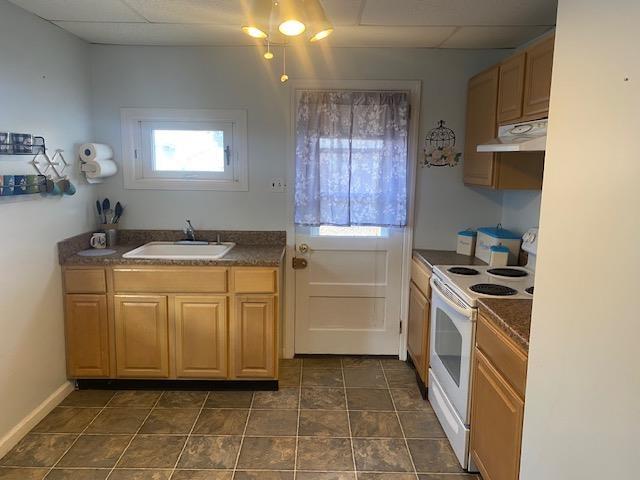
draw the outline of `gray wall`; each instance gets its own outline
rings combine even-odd
[[[501,222],[504,227],[521,234],[529,228],[538,226],[540,215],[541,191],[506,191],[503,193],[502,206],[502,215]]]
[[[92,228],[93,220],[90,207],[95,191],[77,181],[78,191],[74,197],[42,198],[35,196],[0,198],[0,222],[2,234],[0,241],[0,309],[0,457],[8,441],[3,436],[66,381],[61,276],[57,260],[56,241]],[[44,136],[50,149],[63,148],[69,161],[74,159],[75,143],[85,141],[90,135],[88,46],[56,27],[5,1],[0,1],[0,90],[2,97],[0,108],[0,131],[30,132]],[[36,173],[27,163],[31,156],[4,157],[0,159],[0,174]]]
[[[184,192],[124,190],[121,174],[101,185],[100,193],[128,205],[123,226],[148,228],[181,227],[185,218],[190,217],[198,228],[284,229],[287,225],[286,194],[270,192],[269,187],[272,178],[285,178],[287,127],[289,112],[289,88],[279,83],[279,62],[268,65],[256,48],[236,47],[198,48],[95,46],[91,47],[92,67],[92,104],[94,139],[112,145],[120,161],[121,152],[119,108],[124,107],[247,108],[249,116],[249,192]],[[507,51],[482,51],[407,49],[360,49],[341,48],[326,52],[315,47],[302,55],[291,52],[288,64],[290,78],[385,79],[422,80],[422,95],[420,141],[440,118],[455,130],[461,146],[464,135],[466,84],[469,77],[507,55]],[[455,233],[462,228],[496,224],[502,219],[502,193],[469,188],[462,184],[462,168],[444,168],[419,169],[417,181],[415,243],[417,247],[455,248]]]

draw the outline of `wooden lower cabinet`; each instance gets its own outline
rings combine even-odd
[[[196,378],[207,379],[226,378],[228,373],[227,362],[227,296],[175,296],[174,301],[175,345],[175,358],[176,378]]]
[[[65,323],[67,347],[67,371],[69,378],[221,380],[277,380],[278,352],[279,291],[282,271],[275,267],[230,267],[205,266],[183,267],[145,266],[117,266],[104,268],[63,267],[65,283]],[[100,289],[104,290],[103,294],[94,293]]]
[[[110,376],[109,361],[109,342],[108,319],[106,295],[80,294],[66,294],[65,299],[65,321],[67,356],[67,368],[70,376],[79,377],[106,377]]]
[[[430,303],[413,281],[410,281],[410,294],[407,337],[408,352],[421,379],[426,385],[429,360],[429,331],[430,309]]]
[[[272,378],[276,376],[277,356],[276,346],[277,332],[275,311],[276,307],[274,296],[247,295],[235,297],[235,315],[230,327],[231,378]]]
[[[132,378],[167,378],[169,374],[169,358],[167,296],[139,295],[114,295],[115,341],[117,376]]]
[[[474,364],[474,378],[472,400],[471,455],[484,480],[517,480],[519,476],[521,443],[524,408],[524,401],[502,376],[480,350],[476,348]]]

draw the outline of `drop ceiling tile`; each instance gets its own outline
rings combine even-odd
[[[11,0],[14,4],[39,16],[48,20],[73,21],[122,22],[143,22],[146,20],[119,0]]]
[[[336,27],[335,32],[326,40],[331,46],[352,47],[434,47],[438,45],[448,38],[454,31],[455,27],[408,27],[400,29],[392,29],[387,27],[369,26],[357,26],[353,27]]]
[[[150,22],[167,23],[209,24],[226,25],[234,25],[238,27],[242,24],[245,17],[244,10],[248,4],[247,0],[122,0]]]
[[[515,26],[492,26],[490,27],[461,27],[449,38],[440,46],[443,48],[471,48],[475,49],[492,48],[515,48],[541,35],[550,29],[550,27]]]
[[[203,45],[254,45],[255,41],[241,32],[237,26],[204,25],[170,24],[78,22],[53,22],[57,25],[75,35],[91,43],[130,45],[172,45],[176,46]]]
[[[362,6],[363,0],[320,0],[325,9],[327,16],[333,24],[337,26],[352,25],[358,25],[360,13]]]
[[[389,0],[367,0],[362,15],[362,25],[451,25],[455,26],[488,25],[555,25],[557,0],[394,0],[392,9]]]

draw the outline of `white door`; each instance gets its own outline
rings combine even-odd
[[[296,257],[307,261],[306,268],[296,269],[295,344],[295,353],[356,354],[379,354],[398,355],[399,346],[400,312],[402,275],[403,239],[404,230],[400,228],[360,227],[334,227],[325,226],[317,228],[296,227]]]

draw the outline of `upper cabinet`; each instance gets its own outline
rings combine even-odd
[[[526,53],[526,69],[525,84],[523,106],[523,115],[528,119],[532,120],[548,116],[551,83],[554,47],[555,36],[551,37],[531,47]]]
[[[525,76],[525,53],[522,53],[504,62],[499,68],[499,82],[497,114],[497,120],[499,124],[509,123],[522,117],[524,84]]]
[[[464,166],[464,181],[466,185],[485,186],[497,189],[521,189],[538,190],[542,188],[542,181],[544,161],[544,152],[523,152],[481,153],[477,152],[477,145],[493,139],[497,134],[498,125],[509,124],[544,118],[548,115],[554,40],[554,35],[533,45],[528,49],[506,60],[502,63],[478,74],[469,80],[467,96],[467,111]]]
[[[464,181],[468,184],[487,186],[492,186],[495,157],[495,153],[479,153],[476,149],[477,145],[490,139],[496,135],[496,110],[498,90],[499,68],[494,67],[471,78],[468,85],[465,148],[464,167]]]

